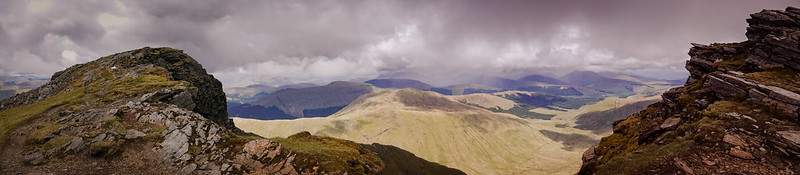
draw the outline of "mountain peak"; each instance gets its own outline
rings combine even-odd
[[[190,100],[196,102],[190,109],[208,118],[220,123],[230,124],[227,118],[225,95],[222,89],[222,84],[211,75],[195,60],[180,50],[166,47],[156,48],[145,47],[140,49],[133,50],[106,56],[84,64],[79,64],[62,71],[56,72],[51,78],[49,82],[41,87],[7,100],[0,103],[0,109],[6,109],[12,107],[31,103],[37,100],[52,96],[62,91],[77,86],[86,86],[92,84],[94,80],[112,81],[112,79],[134,77],[138,74],[159,74],[163,78],[187,83],[196,88],[189,93]],[[75,84],[79,82],[84,85]]]

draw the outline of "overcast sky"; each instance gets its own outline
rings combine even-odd
[[[649,0],[469,1],[455,0],[449,1],[315,0],[259,1],[237,0],[157,0],[121,1],[91,0],[81,1],[1,0],[0,5],[0,74],[31,73],[47,75],[75,64],[89,61],[105,55],[147,46],[168,46],[184,50],[202,64],[228,87],[262,83],[272,85],[296,83],[325,83],[336,80],[362,80],[380,77],[418,78],[439,85],[464,82],[474,79],[497,76],[512,77],[530,73],[560,74],[573,70],[615,71],[674,79],[687,75],[683,67],[691,43],[731,42],[744,40],[747,15],[765,9],[783,9],[787,6],[800,4],[797,0]]]

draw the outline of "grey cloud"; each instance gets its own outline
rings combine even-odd
[[[197,1],[186,0],[108,1],[81,1],[12,0],[0,2],[0,74],[29,72],[49,74],[70,65],[113,53],[146,46],[168,46],[184,49],[229,86],[246,85],[252,83],[284,84],[305,82],[322,83],[335,80],[358,80],[387,76],[417,78],[438,84],[459,83],[475,78],[498,76],[518,76],[533,72],[560,73],[580,69],[618,71],[654,76],[679,77],[685,74],[682,65],[690,42],[708,43],[743,40],[746,15],[767,8],[778,9],[799,3],[791,0],[636,1],[632,0],[593,1],[583,0],[551,1],[391,1],[385,0],[365,1],[227,1],[219,0]],[[78,58],[71,59],[73,51]]]

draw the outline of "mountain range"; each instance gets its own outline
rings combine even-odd
[[[322,117],[330,115],[340,110],[359,96],[370,92],[369,88],[402,89],[406,88],[436,92],[444,95],[493,94],[516,102],[520,105],[511,112],[510,109],[502,109],[498,111],[531,117],[532,113],[523,112],[537,107],[554,106],[573,109],[602,99],[608,96],[627,96],[645,92],[655,95],[669,87],[675,86],[666,80],[656,80],[622,74],[603,74],[587,71],[577,71],[560,78],[553,78],[548,76],[533,74],[515,80],[511,79],[497,78],[479,83],[453,85],[442,87],[437,87],[421,81],[410,79],[395,79],[389,78],[368,80],[363,83],[338,81],[330,84],[321,86],[309,84],[286,85],[282,87],[275,87],[263,85],[254,85],[237,88],[228,88],[229,101],[228,109],[233,116],[258,119],[289,119],[311,117]]]

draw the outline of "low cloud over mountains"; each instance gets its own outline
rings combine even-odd
[[[617,71],[668,78],[684,77],[683,65],[688,41],[701,43],[742,40],[746,15],[765,8],[780,8],[793,2],[788,0],[750,1],[679,1],[649,2],[618,0],[599,5],[583,1],[520,1],[499,3],[492,1],[221,1],[202,3],[185,0],[155,1],[84,1],[13,0],[0,2],[0,54],[0,74],[27,73],[49,74],[69,66],[112,53],[144,46],[169,46],[183,49],[193,55],[228,86],[242,86],[255,83],[278,85],[304,82],[325,83],[336,80],[364,80],[386,75],[397,75],[445,84],[468,81],[465,77],[513,76],[538,71],[564,72],[574,70]]]

